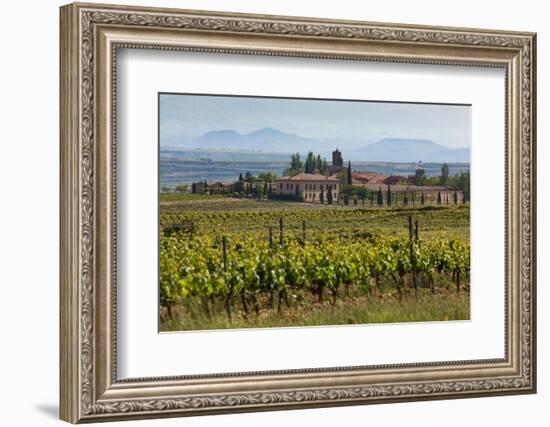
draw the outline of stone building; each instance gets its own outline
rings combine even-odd
[[[341,183],[337,177],[317,174],[300,173],[294,176],[284,176],[276,179],[272,190],[275,195],[292,196],[299,196],[303,198],[304,202],[311,203],[319,203],[322,199],[326,204],[331,198],[335,203],[337,202]]]

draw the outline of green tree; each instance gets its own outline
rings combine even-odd
[[[446,185],[448,181],[449,175],[449,167],[447,163],[446,162],[442,164],[441,170],[441,174],[440,181],[441,185]]]
[[[239,181],[235,183],[233,187],[233,191],[237,193],[243,193],[245,188],[244,185],[244,181]]]
[[[246,193],[247,195],[251,193],[252,187],[251,185],[253,177],[249,170],[247,171],[245,175],[244,180],[246,183],[245,187],[246,189]]]
[[[421,186],[425,184],[426,179],[426,175],[425,170],[421,168],[417,168],[415,171],[415,174],[413,178],[414,185]]]
[[[354,187],[350,185],[346,184],[345,184],[341,186],[340,190],[340,194],[342,195],[346,195],[351,196],[355,191]]]
[[[368,190],[364,187],[358,187],[355,192],[356,192],[357,197],[361,200],[363,205],[365,204],[365,200],[367,199],[369,194]]]
[[[462,191],[463,191],[463,195],[464,201],[469,201],[470,195],[470,172],[469,170],[465,172],[461,172],[457,179],[457,188]]]
[[[161,187],[161,193],[169,193],[171,192],[171,188],[166,186],[162,186],[164,187]]]
[[[175,187],[175,191],[178,193],[186,193],[189,187],[187,184],[180,184]]]
[[[324,193],[322,190],[319,195],[320,204],[324,204]]]
[[[421,194],[421,198],[420,202],[422,206],[425,204],[425,197],[423,191]]]
[[[347,176],[347,183],[348,185],[352,185],[352,174],[351,163],[352,162],[348,161]]]
[[[383,204],[383,194],[380,186],[378,191],[377,198],[377,204],[380,206],[384,205]]]
[[[277,177],[277,175],[271,172],[263,172],[258,175],[258,180],[260,181],[264,181],[269,182],[274,181]]]
[[[387,192],[386,201],[388,206],[391,206],[392,204],[392,196],[391,187],[389,184],[387,188]]]
[[[313,173],[316,167],[316,159],[313,153],[314,152],[309,151],[306,158],[304,166],[304,169],[305,173]]]
[[[240,173],[239,176],[239,182],[243,182],[244,181],[242,173]]]
[[[403,196],[403,205],[406,205],[404,206],[408,205],[408,196],[406,192],[405,192]]]
[[[333,202],[332,187],[329,186],[327,193],[327,203],[330,205],[332,205]]]
[[[425,186],[437,186],[441,185],[441,180],[440,176],[434,175],[436,176],[427,177],[424,183]]]
[[[290,171],[289,175],[292,175],[298,173],[303,167],[303,163],[300,158],[300,153],[296,153],[291,155],[291,159],[289,168],[287,169]]]
[[[320,155],[317,155],[315,163],[315,168],[313,168],[319,171],[319,173],[320,173],[322,165],[322,160]]]
[[[442,202],[441,193],[439,190],[437,197],[437,203],[439,206]]]

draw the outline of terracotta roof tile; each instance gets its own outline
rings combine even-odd
[[[284,176],[279,178],[275,181],[341,181],[335,176],[327,176],[319,174],[300,173],[293,176]]]

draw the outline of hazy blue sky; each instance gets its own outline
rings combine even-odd
[[[357,141],[351,144],[363,145],[377,141],[383,138],[404,138],[427,139],[451,148],[469,147],[470,141],[470,106],[337,101],[239,97],[161,94],[160,99],[160,124],[161,146],[181,145],[210,131],[229,129],[242,133],[249,133],[263,128],[270,127],[281,131],[315,139],[336,138],[351,138]]]

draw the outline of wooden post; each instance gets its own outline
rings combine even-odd
[[[279,223],[280,235],[280,246],[283,247],[284,245],[284,226],[283,217],[280,217]]]
[[[410,256],[413,269],[412,275],[414,290],[415,288],[415,296],[418,296],[418,282],[417,275],[416,262],[414,248],[414,240],[415,234],[413,230],[413,223],[412,216],[410,215],[408,216],[409,236]]]
[[[418,241],[419,235],[418,224],[418,220],[416,220],[415,223],[415,240]]]
[[[232,286],[230,286],[229,291],[226,298],[225,304],[226,312],[229,322],[232,322],[232,313],[231,300],[233,291]],[[226,273],[228,268],[227,265],[227,241],[226,236],[222,236],[222,246],[223,262],[224,270]]]
[[[227,241],[226,236],[223,236],[222,239],[222,245],[223,261],[224,271],[227,272]]]

